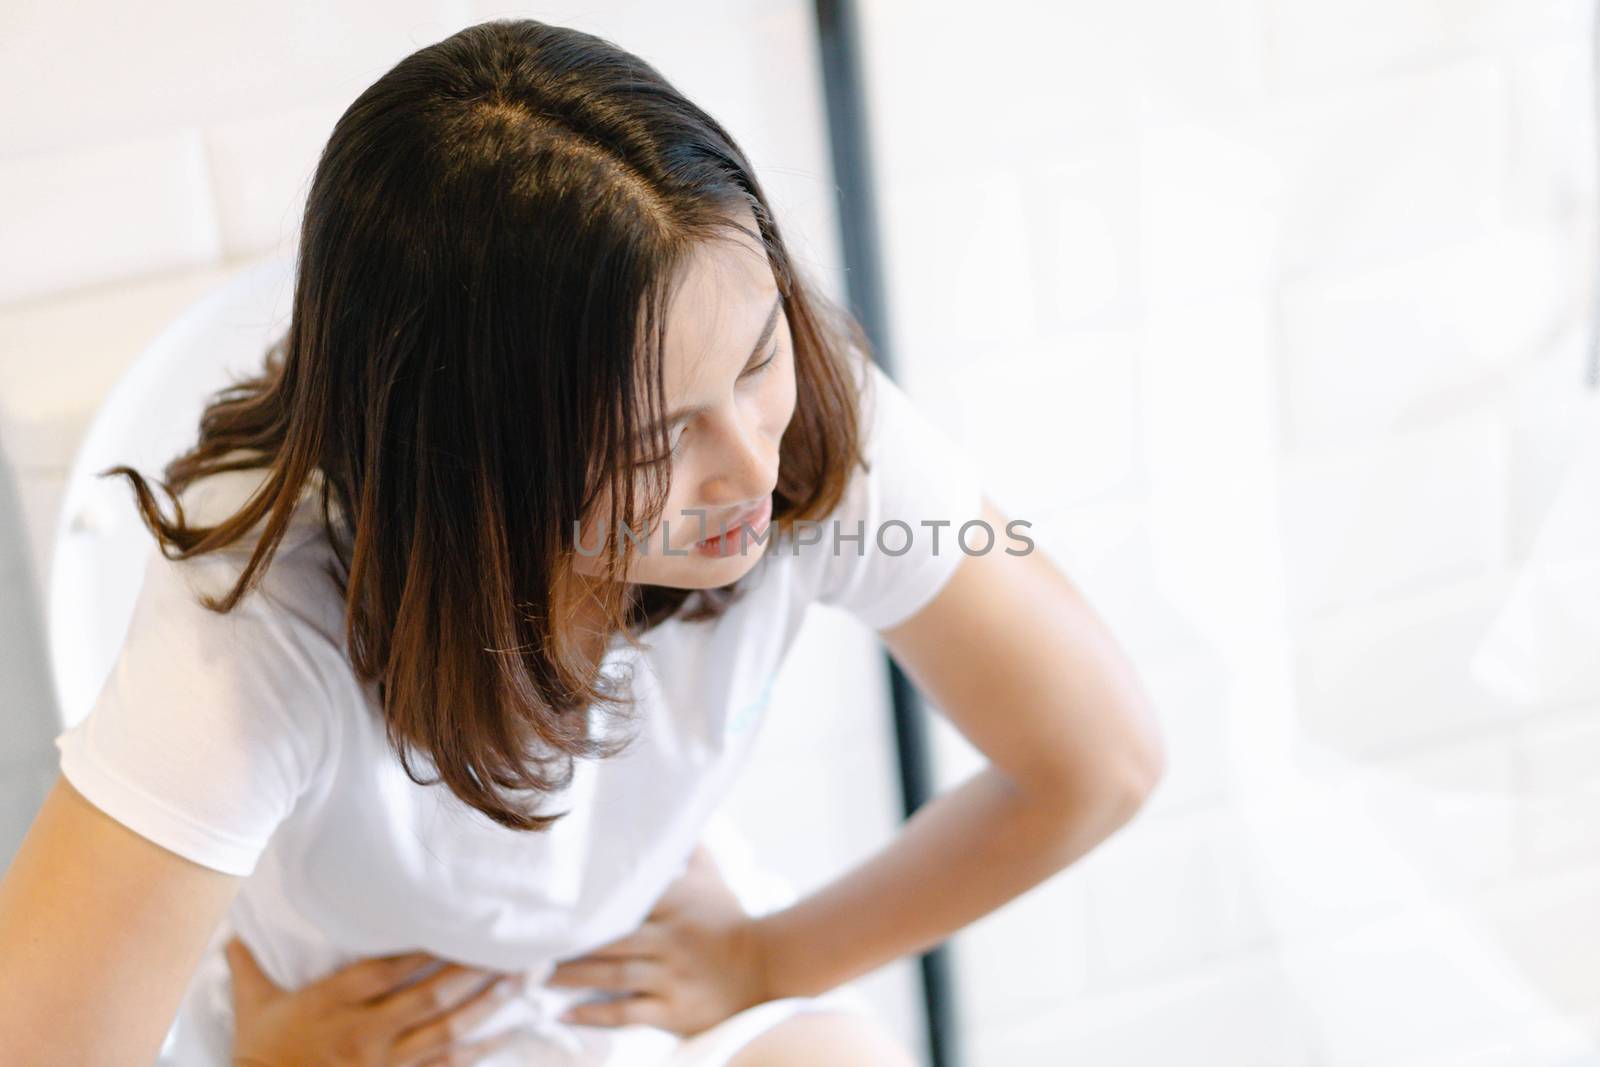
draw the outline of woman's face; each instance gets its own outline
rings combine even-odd
[[[768,537],[772,495],[778,479],[780,441],[794,412],[796,394],[792,336],[765,250],[753,239],[736,232],[734,239],[701,245],[667,311],[664,363],[666,437],[672,454],[655,456],[649,433],[637,444],[641,501],[648,462],[657,458],[664,474],[670,471],[670,490],[663,513],[648,533],[639,522],[632,529],[635,557],[625,575],[626,581],[680,588],[712,588],[733,582],[755,566],[765,546],[752,535]],[[622,536],[609,525],[610,500],[602,496],[595,512],[585,520],[574,567],[580,575],[599,575],[603,564],[602,537],[612,542]],[[720,552],[700,543],[728,530]],[[746,212],[743,223],[754,231],[754,216]]]

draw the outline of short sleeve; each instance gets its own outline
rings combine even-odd
[[[257,587],[227,613],[215,613],[199,602],[198,594],[223,592],[239,572],[223,558],[168,559],[152,544],[126,638],[88,716],[56,737],[62,775],[95,806],[149,840],[196,863],[233,875],[250,875],[271,836],[312,780],[329,731],[327,688],[307,648]]]
[[[875,630],[887,630],[911,617],[944,587],[966,555],[960,535],[964,524],[981,519],[982,487],[977,466],[946,432],[932,422],[874,362],[864,361],[872,384],[862,395],[864,449],[869,469],[856,465],[841,503],[823,523],[822,539],[808,549],[823,553],[815,601],[840,608]],[[965,536],[973,551],[983,551],[986,534],[974,529]]]

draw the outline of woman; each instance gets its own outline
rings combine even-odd
[[[63,771],[0,888],[0,1031],[28,1064],[149,1064],[176,1010],[184,1064],[643,1064],[904,1063],[836,994],[847,980],[933,945],[1063,868],[1132,817],[1160,774],[1160,747],[1134,674],[1092,610],[981,493],[974,468],[870,362],[861,332],[799,277],[749,163],[722,128],[639,59],[590,35],[524,20],[470,27],[406,58],[359,96],[334,128],[307,198],[291,327],[258,376],[214,397],[194,448],[164,470],[176,514],[168,520],[138,472],[120,466],[157,541],[119,660],[86,721],[59,736]],[[696,841],[749,749],[769,686],[811,603],[844,609],[879,632],[896,658],[992,764],[921,809],[891,846],[820,892],[767,915],[745,915]]]

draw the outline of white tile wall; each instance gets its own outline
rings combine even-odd
[[[1087,952],[1090,980],[1095,991],[1134,988],[1166,975],[1194,970],[1198,965],[1265,945],[1273,933],[1252,868],[1251,843],[1247,828],[1227,806],[1212,805],[1131,827],[1082,861],[1089,931]]]
[[[964,5],[865,0],[861,3],[894,349],[908,389],[982,461],[992,492],[1084,590],[1128,645],[1157,702],[1170,770],[1144,812],[1097,851],[954,937],[967,1061],[976,1065],[1571,1066],[1600,1058],[1600,1014],[1592,994],[1600,875],[1600,693],[1564,692],[1560,706],[1509,707],[1468,672],[1569,466],[1591,321],[1596,223],[1590,4],[1576,0],[1213,0]],[[6,96],[0,196],[28,208],[1,218],[0,313],[0,441],[15,468],[27,557],[41,592],[61,479],[88,418],[124,366],[182,309],[245,261],[292,240],[313,155],[345,103],[401,54],[468,21],[513,12],[496,4],[246,6],[192,49],[194,10],[34,14],[0,37]],[[635,45],[728,123],[759,165],[806,268],[838,287],[833,191],[806,4],[704,1],[685,6],[619,2],[539,12]],[[850,629],[808,632],[737,797],[748,827],[784,844],[761,855],[797,883],[814,886],[882,841],[895,824],[877,659]],[[0,773],[0,832],[19,834],[48,772],[31,738]],[[910,961],[865,980],[886,1014],[916,1040]],[[941,719],[934,723],[942,777],[953,782],[983,760]],[[89,87],[49,58],[66,33],[81,64],[120,71],[117,93]],[[810,681],[832,671],[854,699],[819,699]]]
[[[996,501],[1011,508],[1014,515],[1033,515],[1045,508],[1071,505],[1128,487],[1139,474],[1136,361],[1140,337],[1131,330],[1076,331],[1030,343],[972,346],[966,363],[985,368],[984,374],[946,381],[945,388],[959,389],[966,421],[960,427],[978,460],[992,473],[988,485]]]
[[[1058,1011],[1065,1001],[1082,997],[1089,988],[1089,916],[1086,906],[1084,879],[1072,872],[1043,883],[962,930],[952,941],[963,1027],[983,1040],[993,1031],[1022,1026]]]
[[[180,129],[136,140],[110,140],[55,154],[12,157],[0,161],[0,200],[12,206],[0,219],[0,246],[29,253],[9,255],[0,269],[0,300],[19,301],[88,285],[218,263],[222,250],[203,142],[197,130]]]
[[[1421,591],[1343,610],[1306,626],[1300,652],[1300,719],[1304,729],[1320,742],[1340,752],[1382,753],[1514,720],[1526,712],[1506,704],[1468,673],[1470,661],[1509,592],[1503,577],[1490,575],[1431,586]]]
[[[1443,908],[1415,913],[1402,913],[1371,922],[1356,930],[1308,943],[1289,952],[1295,982],[1310,1004],[1318,1050],[1328,1065],[1471,1062],[1470,1057],[1487,1049],[1499,1051],[1510,1035],[1526,1038],[1533,1007],[1525,1001],[1523,979],[1467,919]]]
[[[1288,276],[1376,264],[1465,236],[1494,223],[1508,150],[1506,77],[1502,65],[1490,59],[1477,58],[1388,77],[1357,81],[1301,98],[1280,99],[1271,115],[1274,151],[1284,179],[1282,268]]]
[[[301,216],[317,158],[343,108],[338,104],[320,103],[215,123],[204,131],[204,145],[215,192],[217,220],[223,254],[231,260],[269,254],[296,241]]]
[[[1574,0],[1479,0],[1466,4],[1443,0],[1363,0],[1335,5],[1320,4],[1313,0],[1278,0],[1264,7],[1271,79],[1276,87],[1286,90],[1345,85],[1399,71],[1440,64],[1458,56],[1484,54],[1500,43],[1526,37],[1582,32],[1587,6]]]
[[[239,266],[217,264],[71,290],[56,295],[0,305],[0,433],[13,463],[23,472],[66,472],[83,432],[122,372],[182,311],[233,273]]]
[[[1125,179],[1138,166],[1137,147],[1130,140],[1106,145],[1094,155],[1054,162],[1021,173],[1022,194],[1031,209],[1024,233],[1030,238],[1039,281],[1031,288],[1038,303],[1035,312],[1040,327],[1047,332],[1063,328],[1131,323],[1139,314],[1139,190]]]
[[[1592,123],[1591,54],[1585,17],[1578,17],[1568,32],[1536,37],[1509,51],[1507,63],[1511,113],[1510,134],[1511,151],[1506,188],[1508,218],[1538,223],[1555,219],[1580,223],[1574,230],[1586,238],[1591,231],[1581,225],[1595,215],[1595,204],[1587,194],[1594,182],[1595,154],[1588,138],[1572,134]],[[1577,253],[1585,266],[1593,259],[1591,246]],[[1578,10],[1587,5],[1568,4]]]
[[[1523,796],[1517,842],[1521,850],[1519,858],[1526,866],[1541,870],[1570,868],[1600,860],[1600,774],[1600,704],[1590,702],[1534,719],[1523,727],[1515,751]]]
[[[968,1063],[1052,1067],[1065,1061],[1119,1067],[1144,1067],[1153,1063],[1224,1064],[1251,1067],[1316,1067],[1320,1065],[1298,995],[1271,951],[1256,950],[1204,969],[1153,981],[1139,990],[1100,996],[1064,997],[1053,1011],[1039,1013],[1027,1022],[976,1030],[967,1036]]]
[[[1282,473],[1283,534],[1289,563],[1289,593],[1294,609],[1307,613],[1345,604],[1355,605],[1438,578],[1477,574],[1499,563],[1505,556],[1507,475],[1505,428],[1497,410],[1468,409],[1413,430],[1359,444],[1350,441],[1286,458]]]
[[[1440,743],[1417,752],[1373,760],[1373,767],[1382,772],[1370,785],[1365,803],[1384,818],[1384,828],[1437,897],[1456,898],[1514,875],[1517,864],[1519,782],[1514,727],[1510,730],[1489,728],[1462,741]]]
[[[1001,499],[1112,622],[1154,693],[1170,754],[1168,775],[1140,818],[1045,887],[1063,913],[1035,928],[1051,947],[1024,951],[1019,901],[960,935],[974,1029],[966,1044],[972,1063],[1565,1064],[1600,1060],[1600,1029],[1577,967],[1524,965],[1559,942],[1555,921],[1531,930],[1492,919],[1527,893],[1591,936],[1600,924],[1573,904],[1597,871],[1593,694],[1562,693],[1563,708],[1509,706],[1468,671],[1569,468],[1591,321],[1595,184],[1590,4],[1569,0],[1323,4],[1300,1],[985,6],[980,17],[927,20],[925,4],[865,3],[896,342],[915,394],[959,429]],[[981,754],[939,732],[950,781],[981,765]],[[1085,946],[1071,966],[1053,957],[1061,937]],[[1056,77],[1048,104],[1031,108],[1044,68]],[[994,991],[1011,962],[1016,998]],[[1561,871],[1575,888],[1535,890]]]
[[[1579,432],[1583,426],[1583,409],[1587,394],[1579,392],[1577,385],[1587,380],[1590,355],[1590,331],[1577,321],[1544,346],[1544,351],[1512,378],[1507,391],[1509,494],[1509,553],[1519,563],[1528,557],[1579,452]]]
[[[895,304],[892,325],[897,344],[907,351],[928,353],[929,358],[966,357],[973,345],[1019,344],[1038,332],[1035,272],[1013,269],[1031,257],[1029,210],[1018,176],[1004,172],[958,177],[933,169],[903,182],[885,202],[882,229],[887,248],[898,250],[886,267],[893,292],[921,293],[929,303]],[[930,219],[941,220],[938,226],[927,225]]]
[[[1571,225],[1534,227],[1497,225],[1459,240],[1340,277],[1321,275],[1285,283],[1278,307],[1289,423],[1295,447],[1338,449],[1355,436],[1447,415],[1480,394],[1504,392],[1506,375],[1517,373],[1586,307],[1572,260],[1576,243]]]
[[[1588,965],[1600,952],[1600,937],[1591,918],[1595,896],[1600,889],[1600,876],[1592,867],[1541,877],[1531,877],[1484,895],[1485,933],[1506,957],[1508,977],[1519,978],[1541,999],[1582,1026],[1582,1035],[1574,1039],[1569,1029],[1548,1018],[1539,1018],[1540,1027],[1527,1031],[1554,1045],[1577,1046],[1592,1057],[1594,1037],[1600,1033],[1600,1018],[1592,994],[1592,968]],[[1582,1058],[1550,1061],[1583,1063]]]

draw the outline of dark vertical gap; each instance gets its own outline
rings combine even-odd
[[[840,231],[849,307],[865,329],[885,372],[893,377],[894,361],[884,294],[864,89],[861,77],[861,46],[855,5],[845,0],[817,0],[815,7],[824,94],[839,207]],[[933,794],[935,786],[924,706],[916,689],[887,653],[884,657],[891,698],[904,818],[908,818]],[[957,1067],[956,1024],[950,952],[946,942],[919,956],[927,1039],[930,1067]]]

